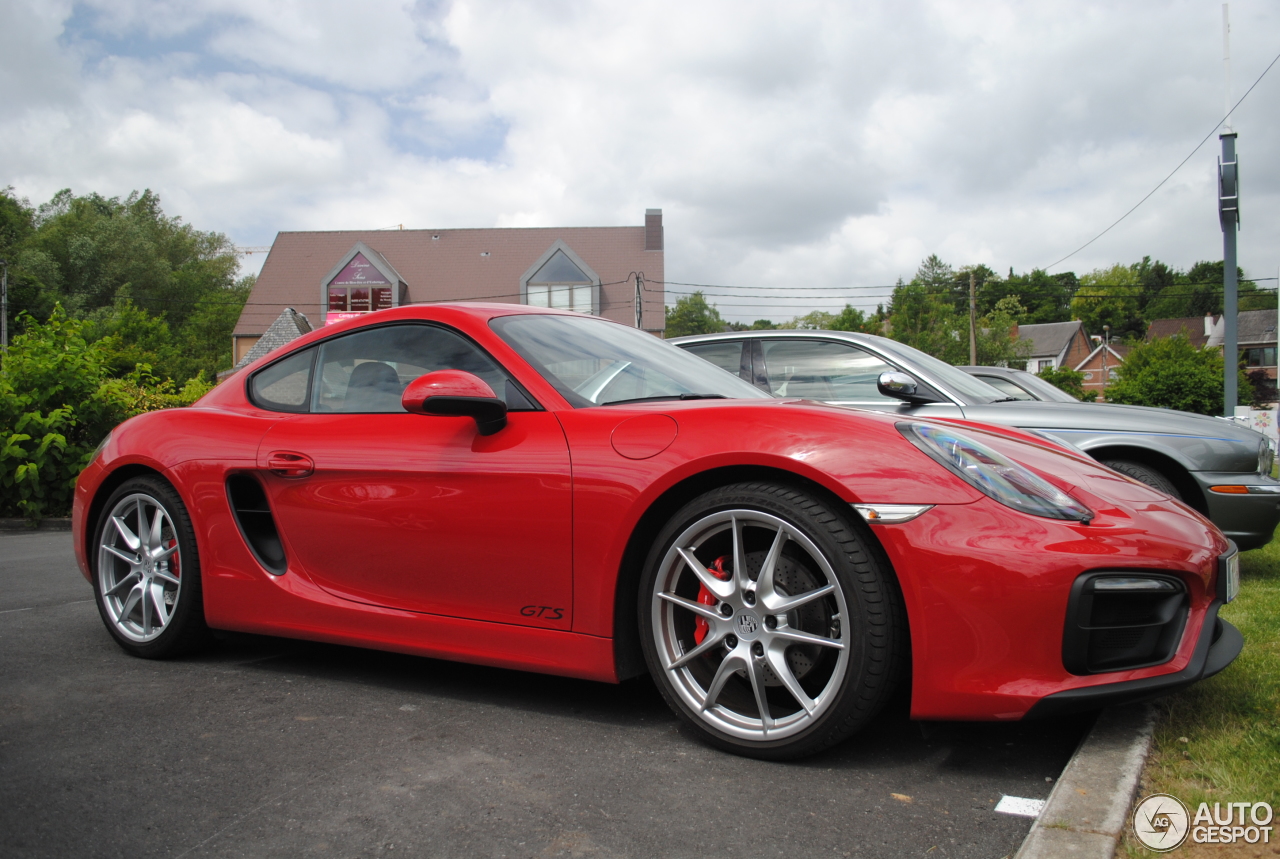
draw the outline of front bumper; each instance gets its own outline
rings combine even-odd
[[[1242,551],[1260,547],[1271,540],[1280,521],[1280,481],[1265,475],[1232,473],[1192,472],[1192,476],[1199,485],[1208,508],[1208,518],[1223,531],[1224,535],[1234,541]],[[1240,486],[1261,488],[1265,492],[1241,494],[1212,491],[1213,486]]]
[[[1172,674],[1068,690],[1047,696],[1032,706],[1023,718],[1029,719],[1055,716],[1152,699],[1191,685],[1223,670],[1241,653],[1244,643],[1243,636],[1235,626],[1216,617],[1222,602],[1216,599],[1209,608],[1201,634],[1191,661],[1183,670]]]
[[[1238,585],[1237,547],[1233,547],[1219,559],[1215,598],[1208,608],[1195,649],[1189,662],[1181,671],[1171,674],[1067,690],[1047,696],[1031,707],[1023,719],[1048,717],[1147,700],[1167,694],[1214,675],[1228,666],[1242,651],[1244,640],[1238,629],[1217,616],[1222,605],[1234,598]]]

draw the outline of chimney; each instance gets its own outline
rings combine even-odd
[[[646,209],[645,218],[645,250],[655,250],[660,251],[664,249],[664,240],[661,209]]]
[[[1214,319],[1211,313],[1206,313],[1204,320],[1204,335],[1207,339],[1213,332]]]

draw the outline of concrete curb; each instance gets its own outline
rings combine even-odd
[[[1084,859],[1111,859],[1128,822],[1128,812],[1151,746],[1156,714],[1150,705],[1141,704],[1109,708],[1103,712],[1062,773],[1015,859],[1056,859],[1060,857],[1080,857]]]
[[[60,531],[71,531],[71,518],[53,518],[37,520],[32,520],[21,518],[0,518],[0,532]]]

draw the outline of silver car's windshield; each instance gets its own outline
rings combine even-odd
[[[912,347],[884,338],[877,338],[877,346],[890,355],[900,359],[907,364],[917,366],[949,391],[960,397],[964,404],[984,404],[1006,399],[1007,394],[945,362]]]
[[[503,317],[491,321],[492,328],[576,408],[657,400],[704,399],[720,398],[751,399],[769,398],[767,394],[725,370],[639,330],[592,317],[529,314]]]
[[[1065,392],[1038,376],[1028,373],[1014,375],[1015,383],[1033,393],[1041,400],[1052,402],[1063,402],[1072,403],[1081,401],[1077,398]]]

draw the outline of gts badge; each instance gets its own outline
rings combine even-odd
[[[563,619],[563,613],[564,609],[545,606],[530,605],[520,608],[520,615],[527,617],[535,617],[550,620],[558,620]]]

